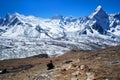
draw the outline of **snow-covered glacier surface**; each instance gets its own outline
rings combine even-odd
[[[36,55],[43,54],[47,54],[51,57],[58,56],[63,54],[68,51],[73,49],[76,50],[94,50],[103,48],[111,46],[115,46],[118,45],[119,41],[115,41],[110,39],[104,39],[92,37],[80,36],[82,37],[80,37],[76,39],[70,38],[72,39],[66,40],[67,39],[59,40],[48,39],[32,38],[27,38],[13,39],[1,37],[0,40],[0,58],[1,60],[8,59],[21,58],[30,57]]]
[[[104,48],[111,46],[115,46],[120,44],[120,13],[112,14],[108,14],[103,10],[101,6],[98,6],[92,14],[91,14],[87,17],[78,18],[70,17],[65,17],[60,15],[56,15],[51,18],[47,19],[31,16],[25,16],[18,13],[12,14],[6,14],[5,18],[0,18],[0,60],[9,59],[19,58],[23,58],[41,54],[47,54],[52,57],[61,55],[68,51],[73,49],[78,50],[94,50]]]

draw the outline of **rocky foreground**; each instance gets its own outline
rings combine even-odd
[[[22,59],[10,60],[6,60],[0,61],[0,68],[1,70],[5,69],[7,70],[6,73],[2,74],[0,74],[0,80],[120,80],[120,46],[115,46],[117,47],[111,47],[107,49],[104,49],[96,51],[79,51],[73,50],[63,55],[56,58],[30,58]],[[54,63],[55,68],[51,70],[47,70],[46,64],[51,60],[53,60],[53,65]]]

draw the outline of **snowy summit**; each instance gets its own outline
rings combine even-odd
[[[32,16],[25,16],[18,13],[12,14],[6,14],[5,18],[1,18],[0,21],[0,43],[1,41],[0,50],[0,59],[4,59],[19,58],[28,57],[40,54],[47,54],[50,56],[58,56],[72,49],[81,50],[94,50],[107,47],[110,46],[114,46],[120,44],[120,14],[107,14],[103,9],[101,6],[98,6],[92,14],[87,17],[80,18],[68,17],[57,15],[49,19],[40,18]]]

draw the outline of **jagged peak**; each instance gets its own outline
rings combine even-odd
[[[95,18],[97,16],[98,17],[107,16],[107,13],[101,8],[103,7],[99,5],[95,10],[89,17],[90,18]]]
[[[14,15],[21,15],[19,13],[15,12]]]
[[[6,16],[9,16],[10,14],[11,13],[6,13]]]
[[[5,19],[9,20],[14,18],[18,18],[22,16],[24,16],[18,13],[16,13],[12,14],[8,13],[5,15]]]
[[[116,13],[112,15],[120,15],[120,12]]]
[[[108,14],[111,16],[113,16],[120,15],[120,12],[118,12],[113,14]]]
[[[12,15],[18,17],[25,16],[16,12]]]
[[[11,17],[10,13],[6,13],[5,17],[6,19],[10,19]]]
[[[102,10],[102,6],[100,4],[96,9],[96,11],[98,11]]]

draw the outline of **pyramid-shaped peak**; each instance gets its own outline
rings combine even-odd
[[[100,13],[98,12],[102,13],[100,12],[105,12],[102,8],[102,6],[100,5],[95,9],[95,13]]]
[[[89,17],[91,18],[95,18],[96,16],[96,18],[100,17],[104,17],[108,16],[106,12],[101,8],[103,7],[99,5],[95,10]]]
[[[100,4],[96,9],[96,11],[98,11],[102,9],[102,6]]]

